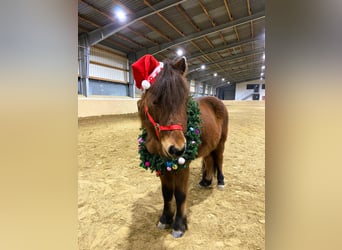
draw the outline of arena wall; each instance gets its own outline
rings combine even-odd
[[[137,102],[139,98],[134,99],[129,97],[125,98],[117,97],[118,98],[108,97],[90,97],[86,98],[82,96],[78,96],[78,118],[84,117],[88,117],[108,115],[126,114],[133,113],[137,113]],[[227,106],[239,103],[239,105],[243,104],[247,104],[250,102],[246,101],[223,100],[223,103]]]
[[[137,113],[137,99],[129,98],[122,98],[100,97],[89,97],[87,98],[78,96],[78,117],[87,117],[96,116],[109,115],[120,114]]]
[[[252,80],[254,81],[250,81],[236,84],[235,100],[253,100],[253,97],[254,89],[247,89],[247,85],[259,85],[259,91],[257,92],[259,95],[259,100],[264,100],[265,98],[265,89],[262,88],[263,84],[265,84],[265,80]]]

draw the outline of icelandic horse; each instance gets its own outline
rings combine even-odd
[[[152,55],[145,55],[132,65],[136,86],[143,90],[141,98],[137,103],[141,126],[147,132],[146,147],[150,154],[155,154],[167,159],[173,159],[182,156],[186,149],[187,142],[185,135],[188,129],[187,124],[187,103],[189,99],[189,88],[185,77],[187,69],[186,57],[167,59],[162,63],[158,62]],[[216,97],[208,96],[195,99],[199,107],[201,123],[200,132],[200,141],[197,158],[202,157],[202,178],[199,184],[203,188],[211,185],[213,177],[216,173],[217,181],[217,188],[224,189],[224,177],[222,169],[223,155],[228,132],[228,112],[224,104]],[[173,227],[172,234],[175,238],[182,237],[187,228],[186,205],[188,186],[190,161],[186,160],[187,167],[174,171],[164,171],[160,176],[162,192],[164,203],[163,211],[157,227],[163,229]],[[174,213],[171,203],[174,196],[176,204],[176,215],[173,221]]]

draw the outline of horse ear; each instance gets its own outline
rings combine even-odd
[[[185,57],[184,56],[177,59],[176,60],[174,64],[173,62],[173,66],[176,70],[177,69],[184,75],[186,75],[187,71],[187,62]]]

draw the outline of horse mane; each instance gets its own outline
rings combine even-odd
[[[157,75],[155,82],[148,91],[149,93],[148,99],[147,101],[162,108],[166,112],[170,114],[176,112],[179,108],[185,104],[189,94],[186,78],[184,77],[183,72],[174,67],[174,61],[167,59],[164,62],[163,70]]]

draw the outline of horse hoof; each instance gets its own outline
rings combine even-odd
[[[197,186],[202,189],[211,189],[214,187],[212,186],[204,186],[200,184]]]
[[[222,190],[220,191],[224,190],[225,185],[224,185],[220,184],[222,185],[217,185],[218,190]]]
[[[175,231],[177,230],[172,230],[172,233],[171,233],[174,238],[179,238],[183,236],[184,234],[185,233],[179,230]]]
[[[160,229],[166,229],[170,228],[171,225],[169,224],[164,224],[159,221],[157,227]]]
[[[202,188],[211,188],[212,181],[211,180],[209,181],[205,180],[201,180],[199,183],[199,186]]]

